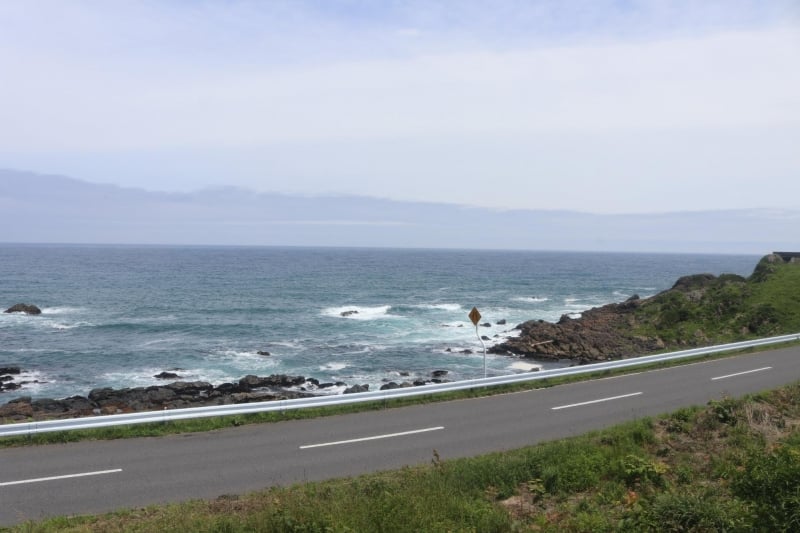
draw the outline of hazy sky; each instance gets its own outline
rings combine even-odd
[[[754,207],[800,207],[800,0],[773,0],[401,1],[236,1],[7,0],[0,2],[0,167],[63,174],[92,181],[161,190],[194,190],[218,184],[301,194],[338,193],[507,208],[566,209],[603,213],[653,212]]]

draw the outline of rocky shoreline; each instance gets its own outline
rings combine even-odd
[[[313,378],[280,374],[263,377],[252,375],[245,376],[235,383],[224,383],[216,386],[204,381],[177,381],[162,385],[119,389],[107,388],[95,388],[86,396],[77,395],[61,399],[33,399],[29,396],[20,397],[0,406],[0,421],[11,422],[91,416],[214,405],[226,405],[309,397],[331,394],[328,389],[345,387],[343,394],[366,392],[370,389],[369,384],[359,384],[348,387],[344,382],[322,383]],[[447,370],[434,370],[429,378],[398,382],[390,381],[381,386],[380,390],[411,387],[446,382]],[[0,366],[0,390],[17,390],[27,382],[15,382],[15,376],[22,374],[18,366]]]
[[[520,335],[493,346],[491,353],[543,360],[569,359],[580,364],[639,356],[665,350],[684,349],[796,331],[797,300],[784,295],[795,293],[796,264],[800,264],[800,253],[776,252],[761,259],[750,277],[728,274],[714,275],[707,273],[682,276],[668,289],[646,299],[635,295],[623,302],[610,304],[584,311],[578,319],[564,314],[556,324],[534,319],[519,325]]]
[[[522,323],[517,327],[521,332],[518,337],[511,338],[490,348],[490,353],[545,360],[558,360],[569,359],[579,364],[586,364],[653,352],[667,347],[658,337],[637,336],[624,334],[632,325],[634,313],[645,300],[635,295],[624,302],[610,304],[584,311],[578,319],[564,314],[556,324],[542,320],[533,320]]]

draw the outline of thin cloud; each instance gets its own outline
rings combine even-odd
[[[781,207],[796,198],[797,141],[800,137],[800,35],[795,1],[629,2],[454,2],[416,1],[385,3],[251,2],[106,2],[77,1],[0,2],[4,30],[0,37],[0,166],[68,174],[97,181],[175,190],[218,184],[301,193],[324,191],[402,199],[443,201],[506,208],[536,207],[634,211],[649,209],[648,198],[670,203],[665,209],[697,207],[690,202],[718,202],[718,207],[742,207],[748,201]],[[721,182],[737,184],[733,191],[718,188]]]

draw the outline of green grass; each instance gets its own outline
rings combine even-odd
[[[632,317],[631,332],[635,335],[661,339],[665,343],[674,347],[723,343],[800,331],[800,266],[796,264],[780,263],[769,263],[765,258],[760,261],[751,277],[746,279],[736,275],[724,275],[714,278],[699,276],[687,277],[682,285],[643,301]],[[620,331],[620,335],[627,335],[628,331]]]
[[[703,407],[684,409],[660,417],[643,419],[577,437],[475,458],[442,461],[433,449],[429,465],[345,479],[277,488],[246,495],[124,511],[96,516],[64,518],[24,524],[10,531],[47,532],[187,531],[198,532],[399,532],[632,531],[797,531],[800,525],[800,383],[738,400],[723,397]]]

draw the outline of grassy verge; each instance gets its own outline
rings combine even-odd
[[[183,433],[212,431],[240,425],[315,418],[446,401],[451,401],[538,389],[591,379],[615,376],[706,361],[772,349],[777,347],[771,346],[710,355],[686,360],[657,363],[624,369],[599,371],[589,374],[542,379],[518,384],[482,388],[438,394],[425,395],[409,398],[402,398],[348,405],[232,416],[206,418],[165,423],[160,422],[107,428],[47,433],[25,436],[0,438],[0,447],[7,447],[75,442],[85,440],[108,440],[126,438],[163,436]],[[800,341],[780,345],[781,348],[800,345]]]
[[[242,532],[480,531],[484,532],[559,531],[799,531],[800,523],[800,382],[739,400],[724,397],[703,407],[683,409],[661,417],[644,419],[578,437],[476,458],[442,461],[433,450],[430,465],[352,478],[267,490],[240,497],[234,496],[85,517],[63,518],[22,525],[10,531],[44,532],[60,531],[81,532],[153,531]]]

